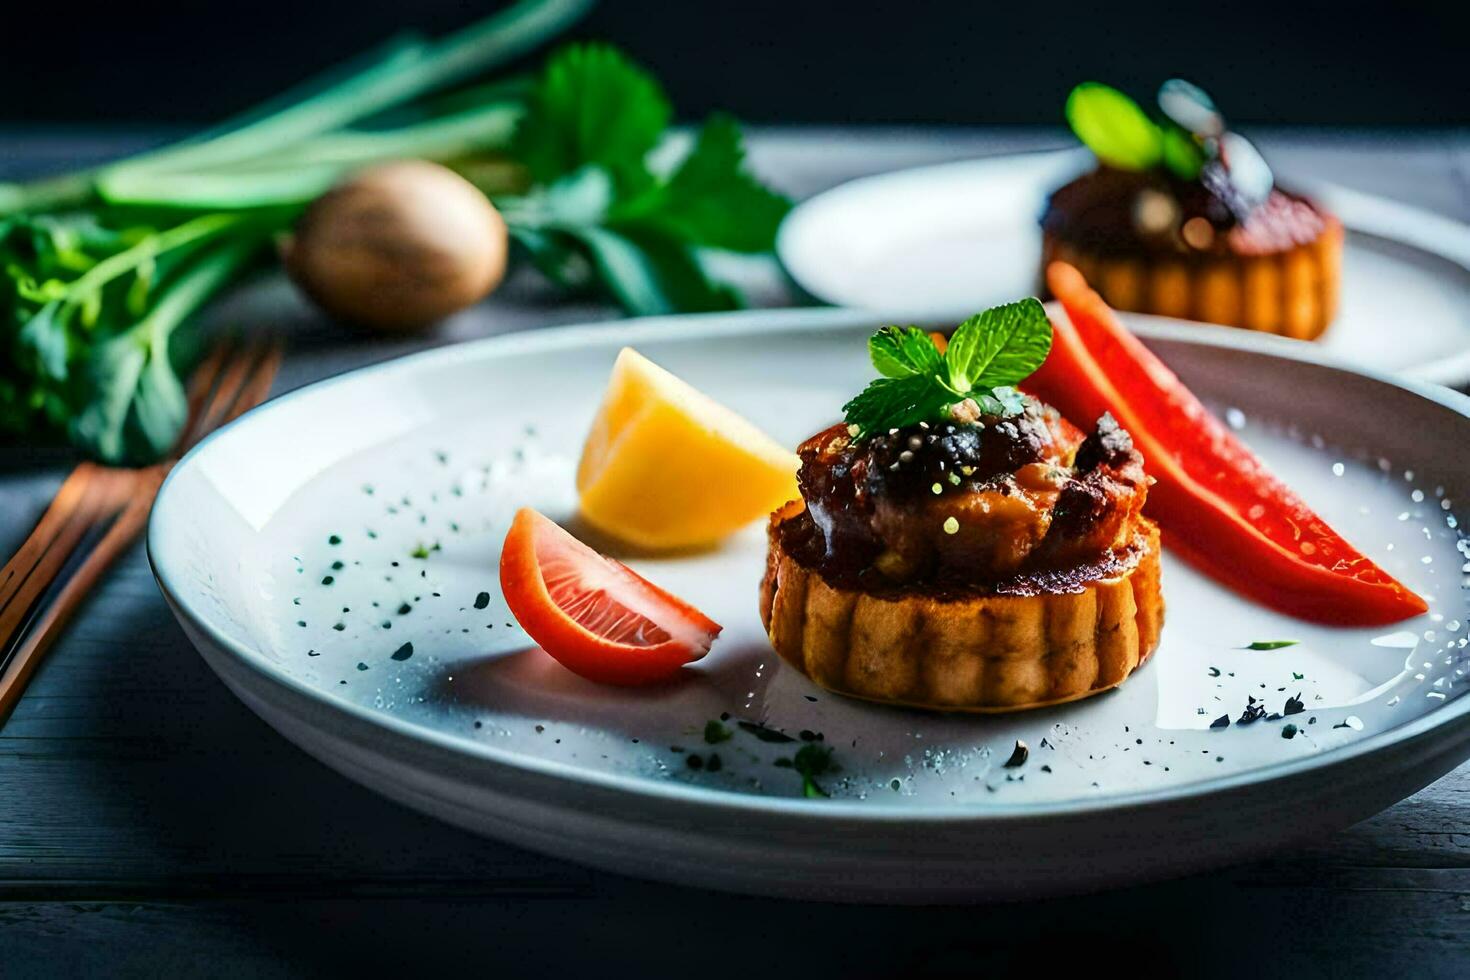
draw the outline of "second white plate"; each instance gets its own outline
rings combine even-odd
[[[804,202],[785,220],[778,243],[779,258],[800,287],[827,303],[870,310],[917,309],[939,318],[961,318],[980,308],[1035,291],[1041,238],[1037,221],[1048,193],[1090,164],[1086,151],[1056,151],[988,158],[914,169],[855,180]],[[1338,319],[1319,343],[1326,351],[1356,364],[1454,386],[1470,383],[1470,227],[1427,211],[1333,185],[1296,182],[1341,217],[1349,231],[1344,261],[1343,305]]]

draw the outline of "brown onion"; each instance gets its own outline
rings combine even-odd
[[[404,331],[422,328],[484,298],[503,280],[506,266],[509,236],[500,213],[476,187],[446,167],[423,161],[405,161],[373,166],[338,185],[307,207],[282,255],[291,278],[327,313],[345,321],[381,330]]]

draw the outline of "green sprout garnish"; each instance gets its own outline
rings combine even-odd
[[[1068,96],[1064,113],[1073,132],[1103,163],[1122,170],[1141,171],[1163,166],[1183,180],[1197,179],[1207,158],[1206,146],[1219,136],[1212,123],[1207,132],[1200,132],[1194,125],[1204,126],[1205,115],[1218,124],[1219,117],[1201,89],[1173,78],[1161,88],[1158,99],[1170,117],[1156,123],[1137,103],[1122,92],[1099,82],[1084,82],[1075,87]],[[1182,106],[1186,101],[1195,112],[1185,112]],[[1180,116],[1192,124],[1188,128],[1178,120]]]
[[[869,339],[869,352],[874,368],[882,375],[844,406],[845,419],[859,439],[879,431],[944,419],[953,405],[972,399],[985,414],[1014,415],[1025,409],[1021,396],[1014,386],[1034,372],[1044,362],[1051,347],[1052,329],[1042,304],[1032,297],[1017,302],[998,306],[970,317],[955,330],[943,355],[927,332],[915,326],[886,326]]]

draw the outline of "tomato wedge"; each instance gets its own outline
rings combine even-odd
[[[1351,546],[1262,464],[1142,343],[1132,336],[1076,269],[1057,262],[1047,270],[1048,284],[1067,312],[1070,323],[1054,323],[1053,353],[1025,387],[1074,418],[1091,419],[1109,410],[1132,435],[1155,482],[1146,509],[1161,522],[1169,545],[1202,571],[1263,604],[1301,618],[1346,625],[1382,625],[1426,612],[1425,602]]]
[[[500,583],[509,608],[520,625],[544,650],[564,666],[591,681],[620,686],[652,685],[675,676],[684,664],[703,658],[723,628],[683,601],[656,586],[620,562],[597,553],[534,509],[524,508],[517,512],[504,543],[500,563]]]

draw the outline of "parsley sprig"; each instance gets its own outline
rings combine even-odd
[[[559,285],[573,289],[603,287],[629,312],[642,315],[727,310],[743,305],[733,286],[711,275],[704,260],[710,252],[758,254],[771,251],[780,222],[791,206],[788,199],[762,184],[748,169],[741,129],[732,118],[717,113],[706,120],[683,151],[668,139],[672,108],[665,92],[655,78],[613,47],[579,43],[553,54],[529,96],[527,113],[516,132],[510,152],[530,176],[531,186],[523,196],[494,196],[515,239],[541,271]]]
[[[1039,368],[1050,351],[1052,339],[1051,324],[1040,302],[1033,297],[980,312],[961,323],[942,354],[928,333],[917,327],[886,326],[870,338],[868,347],[874,368],[882,375],[843,407],[846,422],[857,427],[858,439],[876,432],[944,418],[951,406],[971,398],[985,414],[1004,415],[1017,414],[1024,409],[1021,394],[1013,387]]]

